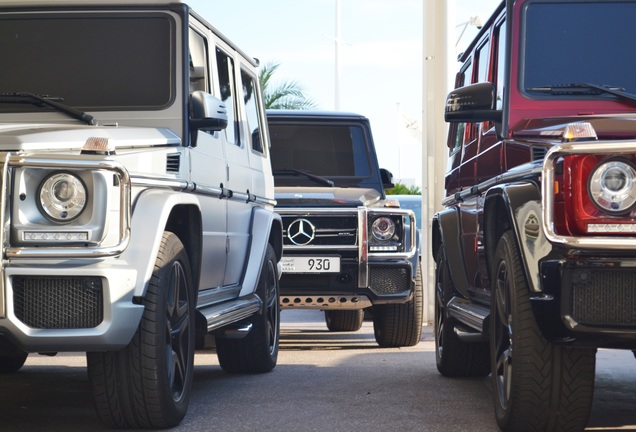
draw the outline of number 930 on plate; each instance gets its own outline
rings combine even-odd
[[[335,273],[340,272],[340,257],[334,256],[314,256],[310,257],[302,256],[283,256],[281,260],[282,268],[283,273]]]

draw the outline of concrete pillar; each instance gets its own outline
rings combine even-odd
[[[447,125],[444,121],[444,109],[446,95],[451,88],[450,67],[454,50],[454,28],[455,0],[424,0],[423,17],[423,78],[422,123],[423,127],[422,152],[422,214],[423,224],[422,265],[424,289],[424,320],[430,322],[434,320],[434,297],[435,269],[434,260],[431,254],[431,221],[434,213],[440,209],[443,196],[444,178],[448,150],[446,144]]]

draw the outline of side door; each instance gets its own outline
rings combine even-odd
[[[244,130],[245,113],[242,87],[240,73],[240,57],[220,40],[216,44],[215,52],[217,81],[222,99],[226,105],[228,116],[228,125],[222,136],[223,146],[228,165],[227,176],[224,182],[224,188],[230,191],[231,196],[227,200],[227,257],[224,280],[223,284],[231,289],[237,288],[241,280],[247,259],[250,236],[249,230],[251,222],[253,200],[249,201],[248,197],[252,189],[252,177],[248,155],[251,145]]]
[[[257,76],[253,71],[242,67],[241,72],[242,98],[244,103],[245,115],[242,123],[248,149],[248,157],[252,180],[251,191],[256,197],[273,199],[272,192],[274,188],[273,178],[271,174],[271,164],[269,158],[269,137],[265,113]]]
[[[479,223],[482,204],[480,197],[474,195],[459,204],[460,211],[461,241],[464,257],[464,263],[467,277],[474,295],[480,295],[484,289],[480,272],[479,251],[484,248],[481,242],[479,232]],[[482,135],[483,124],[467,123],[462,153],[462,162],[460,168],[459,185],[462,190],[469,189],[482,181],[478,176],[478,162],[482,156],[479,148]],[[473,66],[473,75],[471,83],[475,83],[488,81],[490,69],[490,51],[491,46],[490,35],[485,33],[483,39],[477,44],[472,58]]]
[[[197,195],[200,203],[202,214],[202,265],[200,283],[200,289],[220,288],[224,282],[227,257],[227,200],[202,193]],[[191,148],[191,179],[202,191],[206,188],[217,190],[223,187],[227,181],[227,168],[224,141],[224,132],[211,132],[199,131],[196,140],[196,146]],[[190,94],[198,90],[207,92],[219,96],[218,89],[213,89],[212,76],[212,67],[214,58],[210,58],[210,44],[206,37],[207,29],[203,28],[189,28],[190,66]]]

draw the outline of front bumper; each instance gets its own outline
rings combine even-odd
[[[283,274],[280,280],[280,286],[281,308],[342,309],[362,309],[376,304],[391,303],[403,303],[408,301],[412,298],[414,283],[414,270],[411,263],[405,260],[372,262],[368,263],[368,272],[367,285],[360,285],[360,281],[357,277],[359,267],[356,260],[342,260],[340,273],[306,274]]]
[[[541,265],[543,293],[531,295],[531,301],[537,322],[546,338],[553,342],[595,347],[636,349],[636,257],[624,258],[586,258],[546,260]]]
[[[276,209],[282,216],[284,228],[283,257],[309,257],[330,256],[339,257],[341,271],[333,273],[303,273],[283,272],[280,280],[281,308],[350,309],[362,309],[376,304],[391,303],[405,303],[412,298],[418,260],[418,252],[414,213],[409,210],[390,208],[370,208],[361,206],[356,208],[292,208]],[[370,216],[389,215],[402,217],[404,229],[403,249],[398,251],[374,251],[370,241],[369,226]],[[316,240],[300,245],[291,241],[288,230],[292,221],[301,219],[315,228]]]
[[[114,350],[127,345],[137,329],[144,307],[133,302],[133,294],[138,271],[111,257],[98,263],[62,262],[12,264],[4,269],[4,290],[1,294],[5,308],[0,317],[0,333],[27,352],[94,351]]]

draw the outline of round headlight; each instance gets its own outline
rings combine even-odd
[[[388,240],[392,238],[395,232],[395,224],[390,218],[384,217],[380,217],[373,222],[372,227],[372,234],[375,239],[382,241]]]
[[[612,160],[599,164],[591,173],[589,184],[589,194],[592,201],[598,208],[608,213],[619,214],[627,212],[631,210],[636,202],[636,169],[633,164],[625,160]]]
[[[85,208],[87,192],[84,184],[79,178],[72,174],[63,172],[60,172],[49,175],[41,184],[39,190],[40,207],[44,215],[48,218],[56,222],[67,222],[71,221],[79,216]]]

